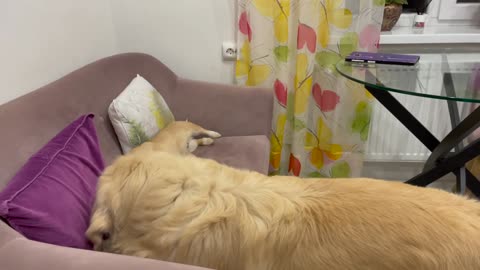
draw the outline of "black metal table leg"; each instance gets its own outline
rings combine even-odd
[[[452,100],[447,100],[448,107],[452,130],[456,128],[461,122],[460,118],[460,114],[458,109],[457,102]],[[429,157],[430,158],[426,161],[423,172],[433,167],[439,160],[451,151],[442,146],[446,140],[444,139],[436,149],[435,151],[440,151],[440,147],[441,148],[448,152],[438,154],[434,153]],[[452,73],[446,72],[448,73],[444,73],[443,80],[443,84],[445,92],[448,96],[455,97],[456,93]],[[459,173],[456,178],[456,192],[460,194],[464,194],[466,189],[465,167],[461,167]],[[456,143],[452,141],[452,146],[454,146],[455,152],[460,152],[463,148],[463,138]],[[465,75],[465,81],[468,81],[469,74],[458,74],[457,72],[456,77]],[[444,63],[448,63],[447,59],[445,59]],[[446,70],[449,68],[447,66]],[[438,155],[439,157],[434,157]]]
[[[372,87],[366,85],[366,89],[391,113],[417,138],[431,151],[434,152],[441,142],[401,104],[392,96],[390,92]],[[407,183],[420,186],[428,185],[447,173],[452,172],[458,177],[460,176],[460,171],[458,168],[462,167],[468,160],[452,169],[452,166],[443,166],[446,168],[450,168],[450,170],[443,174],[444,169],[432,172],[436,167],[430,170],[424,172],[410,179]],[[467,186],[477,197],[480,197],[480,184],[472,174],[467,170],[465,170]],[[466,155],[470,158],[472,151],[478,151],[475,153],[480,154],[480,148],[474,147],[466,147],[460,154],[468,150],[469,155]],[[469,159],[473,159],[475,155]],[[465,160],[463,156],[461,160]],[[452,161],[449,157],[448,161]],[[453,163],[454,166],[457,162]]]
[[[436,161],[440,160],[450,153],[451,150],[455,147],[467,137],[480,126],[480,107],[476,109],[454,128],[436,148],[432,152],[425,165],[426,169],[429,169],[434,166]]]
[[[417,138],[431,151],[434,151],[440,142],[422,123],[418,121],[416,117],[411,114],[395,97],[393,97],[389,91],[382,90],[378,89],[368,86],[364,87],[391,113]]]
[[[437,179],[459,168],[464,166],[465,163],[474,158],[480,153],[480,139],[477,139],[462,150],[461,152],[455,153],[438,162],[437,166],[431,168],[425,171],[405,182],[407,183],[419,186],[425,186],[432,183]]]

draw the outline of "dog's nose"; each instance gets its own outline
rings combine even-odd
[[[109,239],[110,239],[110,233],[106,232],[107,233],[103,233],[102,236],[102,240],[105,241]]]

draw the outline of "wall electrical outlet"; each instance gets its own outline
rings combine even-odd
[[[223,42],[222,47],[222,55],[224,60],[229,60],[233,61],[236,60],[237,56],[237,50],[236,45],[234,42],[230,42],[226,41],[227,42]]]

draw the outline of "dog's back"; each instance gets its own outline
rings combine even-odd
[[[101,180],[105,183],[99,191],[99,199],[105,203],[112,234],[102,250],[118,253],[210,267],[216,269],[379,269],[478,269],[480,264],[480,204],[439,190],[414,187],[400,183],[363,179],[301,179],[294,177],[268,177],[257,173],[234,169],[206,159],[153,151],[143,155],[124,157],[114,166],[107,169]]]

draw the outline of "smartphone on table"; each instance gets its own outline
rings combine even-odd
[[[348,62],[367,63],[390,64],[395,65],[407,65],[412,66],[416,64],[419,60],[420,56],[416,55],[394,54],[382,53],[360,52],[353,52],[344,59]]]

